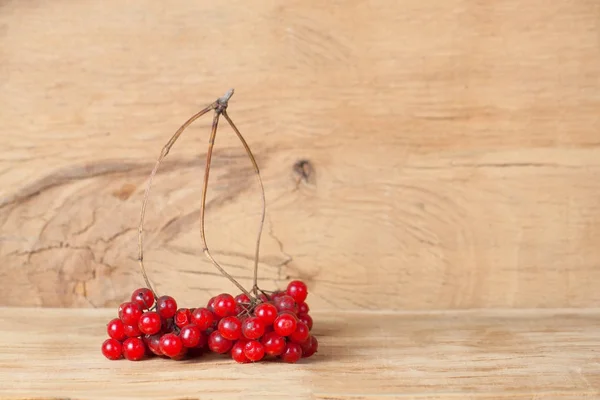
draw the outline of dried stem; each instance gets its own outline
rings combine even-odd
[[[260,186],[262,201],[262,212],[257,235],[255,251],[254,264],[253,285],[252,290],[255,297],[258,297],[259,288],[257,283],[258,279],[258,267],[261,237],[264,225],[266,209],[266,201],[264,187],[258,166],[254,156],[251,151],[249,146],[234,123],[233,122],[225,110],[223,110],[222,114],[234,131],[245,148],[246,152],[252,163]]]

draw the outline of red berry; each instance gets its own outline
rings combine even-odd
[[[157,312],[149,311],[144,313],[143,313],[139,320],[138,327],[141,332],[148,335],[152,335],[159,332],[161,330],[162,322],[160,317]]]
[[[263,345],[259,342],[255,340],[250,340],[245,344],[244,349],[244,353],[249,360],[253,362],[259,361],[263,358],[265,354],[265,350]]]
[[[257,317],[248,317],[243,321],[241,328],[242,333],[246,338],[251,339],[257,339],[264,335],[265,329],[265,322],[261,319]]]
[[[167,319],[173,317],[177,310],[177,304],[175,300],[170,296],[162,296],[157,299],[156,306],[156,310],[163,319]]]
[[[296,313],[297,311],[297,305],[295,301],[291,296],[287,295],[283,295],[278,297],[274,300],[274,304],[276,308],[280,311],[290,311]]]
[[[159,334],[155,334],[151,335],[146,335],[142,338],[145,344],[150,351],[152,353],[158,356],[162,356],[163,354],[161,350],[160,349],[160,341],[161,335]]]
[[[110,321],[107,325],[107,332],[109,336],[110,337],[117,340],[117,341],[121,341],[125,339],[127,337],[124,330],[124,325],[122,321],[118,318],[115,318]]]
[[[297,324],[296,319],[292,315],[286,314],[280,314],[274,322],[274,331],[281,336],[288,336],[292,334],[296,330]]]
[[[137,325],[139,319],[142,314],[142,310],[141,310],[140,306],[135,303],[131,302],[127,302],[122,304],[119,308],[119,317],[125,325]]]
[[[286,343],[286,339],[274,332],[268,332],[270,333],[265,333],[261,340],[265,350],[265,354],[272,356],[277,356],[283,353],[285,349]]]
[[[266,302],[270,301],[269,297],[266,295],[262,293],[259,296],[259,298],[263,303]]]
[[[136,337],[126,339],[122,346],[122,350],[123,356],[127,359],[131,361],[136,361],[141,360],[144,356],[146,352],[146,348],[144,343],[141,339]]]
[[[308,326],[304,323],[300,321],[301,322],[297,322],[296,330],[289,336],[289,340],[294,343],[301,344],[305,342],[308,338],[310,333],[309,330]]]
[[[247,363],[251,361],[248,358],[244,353],[244,347],[247,341],[243,339],[239,339],[241,340],[236,341],[231,350],[231,355],[232,359],[239,363]]]
[[[298,303],[304,302],[307,298],[308,292],[306,284],[299,280],[296,280],[289,282],[286,292]]]
[[[185,308],[180,308],[180,309],[176,311],[176,313],[174,317],[175,324],[180,328],[191,323],[191,313],[189,309]]]
[[[109,338],[104,341],[102,345],[102,353],[107,359],[112,360],[119,360],[122,356],[122,347],[121,343],[117,340],[113,338]]]
[[[225,339],[231,340],[235,340],[239,339],[242,333],[242,324],[238,317],[233,316],[229,316],[224,318],[220,320],[218,326],[218,330]]]
[[[234,300],[235,300],[236,304],[247,304],[251,302],[250,298],[244,293],[240,293],[242,294],[237,295]]]
[[[138,337],[142,335],[142,333],[139,329],[138,325],[137,324],[135,325],[124,325],[123,328],[126,335],[126,336],[131,338]]]
[[[279,297],[280,297],[287,294],[286,293],[285,291],[276,291],[272,293],[270,297],[272,301],[273,301]]]
[[[273,304],[267,303],[262,303],[257,305],[254,311],[255,316],[262,320],[266,325],[272,325],[278,314],[277,309]]]
[[[194,310],[191,316],[192,322],[198,326],[201,331],[206,331],[210,327],[211,327],[214,321],[214,313],[207,308],[198,308]]]
[[[214,304],[217,296],[210,298],[209,301],[208,300],[206,309],[207,308],[212,312],[214,312]]]
[[[182,351],[183,345],[181,339],[176,335],[172,333],[164,334],[160,339],[160,349],[164,355],[172,358],[178,356]]]
[[[188,324],[181,329],[179,336],[183,345],[188,348],[192,348],[196,347],[200,344],[201,336],[201,332],[197,325],[193,324]]]
[[[308,304],[304,302],[300,302],[302,303],[298,303],[297,309],[298,307],[297,313],[299,316],[302,315],[308,314],[309,310],[310,310]]]
[[[229,294],[225,293],[218,295],[215,299],[213,306],[215,314],[220,317],[223,317],[235,315],[235,311],[236,305],[234,298]]]
[[[154,303],[154,295],[150,289],[146,288],[139,288],[134,291],[131,297],[131,302],[138,304],[143,310],[147,310],[147,309],[151,308]]]
[[[317,352],[318,348],[318,342],[315,336],[311,335],[310,335],[308,339],[308,340],[301,344],[302,352],[302,357],[305,358],[311,357],[313,354]]]
[[[179,354],[175,355],[176,356],[171,357],[171,359],[176,360],[181,360],[185,358],[188,352],[188,348],[184,347],[182,347],[182,349]]]
[[[229,340],[224,338],[218,330],[211,333],[208,339],[208,346],[211,351],[221,354],[225,353],[231,349],[233,345],[233,342]]]
[[[299,320],[303,322],[308,326],[309,330],[312,330],[313,324],[313,319],[307,314],[306,314],[298,317]]]
[[[289,363],[296,363],[302,356],[302,350],[300,345],[295,343],[287,343],[284,352],[279,356],[283,361]]]

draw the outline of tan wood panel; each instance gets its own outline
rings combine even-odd
[[[0,279],[11,283],[0,292],[0,305],[113,306],[142,282],[136,266],[136,227],[145,182],[160,149],[174,130],[199,108],[235,86],[230,112],[255,152],[264,175],[269,206],[261,262],[264,286],[283,286],[289,276],[308,280],[318,309],[357,308],[582,307],[598,305],[600,294],[594,284],[600,277],[600,3],[594,0],[466,1],[243,2],[84,2],[2,1],[0,15]],[[198,221],[202,171],[210,122],[209,116],[188,130],[169,156],[157,178],[147,220],[147,262],[158,288],[188,301],[201,300],[232,287],[206,261],[201,252]],[[209,243],[235,276],[248,286],[259,200],[250,165],[230,129],[218,133],[207,222]],[[313,165],[309,179],[299,181],[293,164],[306,159]]]
[[[553,399],[598,398],[600,394],[600,366],[598,362],[597,341],[599,330],[597,310],[495,311],[408,313],[341,312],[334,313],[312,313],[315,320],[313,331],[320,341],[320,350],[315,356],[293,365],[273,362],[240,365],[225,356],[212,356],[179,362],[165,359],[154,359],[137,362],[107,360],[100,354],[100,345],[106,336],[105,323],[116,315],[116,309],[44,309],[2,308],[0,316],[0,399],[57,398],[94,399],[98,398],[209,399],[233,398],[356,399],[410,398],[441,399]]]

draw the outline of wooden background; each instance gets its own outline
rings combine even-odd
[[[80,1],[0,1],[0,306],[100,307],[117,305],[143,282],[137,268],[137,224],[146,179],[163,144],[183,121],[231,87],[237,89],[228,109],[257,156],[265,180],[268,209],[261,258],[262,286],[275,287],[296,276],[309,281],[313,309],[448,309],[463,308],[594,307],[600,300],[600,25],[600,3],[596,0],[545,0],[257,1]],[[147,215],[146,258],[150,276],[160,292],[175,295],[183,305],[198,305],[219,292],[234,290],[202,256],[198,221],[203,166],[211,117],[206,117],[191,127],[176,144],[157,177]],[[250,165],[232,131],[224,127],[218,134],[207,212],[207,238],[216,255],[245,286],[250,284],[254,234],[259,215],[259,194]],[[293,167],[300,160],[308,160],[312,172],[303,179]]]

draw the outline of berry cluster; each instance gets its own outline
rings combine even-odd
[[[178,308],[174,297],[162,296],[156,299],[151,289],[141,288],[134,291],[130,301],[120,305],[117,318],[110,321],[107,326],[108,339],[102,344],[102,352],[106,358],[113,360],[124,358],[135,361],[154,355],[179,360],[200,355],[206,351],[230,355],[233,360],[240,363],[256,362],[265,359],[279,359],[290,364],[311,356],[318,350],[318,341],[311,333],[313,321],[309,314],[309,307],[305,301],[308,295],[306,284],[297,280],[289,283],[285,291],[277,291],[270,294],[261,293],[255,300],[243,293],[235,297],[226,293],[211,298],[205,308]]]

